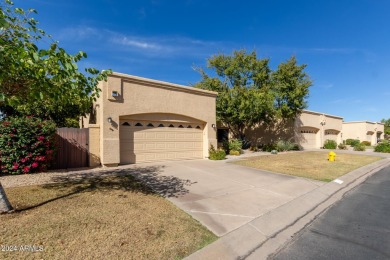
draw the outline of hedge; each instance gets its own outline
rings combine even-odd
[[[23,174],[46,171],[53,158],[55,150],[55,141],[56,125],[51,121],[45,121],[41,119],[33,117],[9,117],[0,122],[0,166],[2,174]]]

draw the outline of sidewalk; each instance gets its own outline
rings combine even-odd
[[[349,191],[361,183],[373,174],[381,169],[390,165],[390,158],[382,160],[355,170],[345,175],[334,181],[319,187],[281,206],[276,208],[264,215],[258,217],[237,229],[225,235],[215,242],[187,257],[188,260],[201,259],[265,259],[275,252],[291,239],[292,236],[304,228],[335,203],[339,200]],[[387,155],[382,157],[388,157]]]

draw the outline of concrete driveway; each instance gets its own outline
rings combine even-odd
[[[222,236],[240,227],[254,219],[286,203],[315,189],[324,184],[321,182],[263,171],[233,164],[225,161],[192,160],[190,161],[177,161],[158,163],[137,165],[132,173],[151,187],[158,193],[167,198],[180,208],[187,212],[217,235]],[[127,168],[133,166],[121,166]]]

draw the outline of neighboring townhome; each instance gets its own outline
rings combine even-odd
[[[384,138],[384,125],[383,123],[364,121],[355,121],[353,122],[343,122],[343,140],[350,139],[357,139],[361,141],[367,141],[371,143],[371,145],[376,145],[378,141]]]
[[[114,166],[122,164],[145,162],[207,158],[210,144],[216,145],[216,99],[217,93],[185,86],[117,73],[113,73],[108,76],[107,82],[100,82],[99,87],[102,91],[99,98],[94,104],[94,112],[82,121],[83,127],[89,128],[89,143],[90,161],[91,167],[100,164],[107,166]]]
[[[337,144],[341,143],[342,139],[341,133],[342,129],[342,117],[330,115],[318,112],[303,110],[301,114],[294,120],[283,124],[278,123],[270,125],[259,125],[246,131],[246,138],[252,142],[252,144],[265,145],[277,142],[279,140],[288,140],[295,141],[302,149],[318,149],[322,147],[326,139],[337,141]]]
[[[343,118],[341,117],[312,111],[304,110],[302,114],[297,118],[295,122],[295,126],[298,131],[295,138],[297,143],[304,149],[319,148],[323,147],[325,140],[334,140],[338,144],[342,142],[342,137],[341,133],[342,129],[342,122]]]

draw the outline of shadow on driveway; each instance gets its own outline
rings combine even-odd
[[[179,177],[161,175],[165,166],[145,166],[145,167],[119,168],[111,170],[76,172],[52,176],[49,183],[41,185],[43,188],[61,191],[61,195],[43,201],[31,206],[20,208],[15,211],[19,212],[29,210],[66,197],[85,192],[101,191],[120,190],[128,192],[140,192],[149,195],[157,194],[167,198],[177,198],[188,193],[187,187],[194,183],[189,180],[178,178]]]

